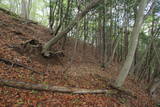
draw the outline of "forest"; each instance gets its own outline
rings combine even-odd
[[[160,0],[0,0],[0,107],[160,107]]]

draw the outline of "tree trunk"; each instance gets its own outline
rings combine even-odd
[[[93,0],[93,1],[86,6],[86,7],[81,13],[77,14],[77,15],[73,21],[64,29],[65,30],[57,34],[58,35],[54,37],[50,40],[43,46],[42,53],[44,56],[48,56],[48,52],[47,52],[51,47],[53,45],[59,40],[63,37],[71,30],[72,30],[73,27],[78,24],[79,21],[92,9],[96,6],[98,6],[96,5],[102,1],[103,0]]]
[[[83,57],[86,53],[85,52],[87,39],[87,15],[86,15],[83,20],[83,28],[84,32],[83,30],[84,34],[83,32],[84,36],[83,43],[84,41],[83,46]]]
[[[15,14],[16,12],[16,2],[12,0],[9,0],[10,4],[10,11],[14,12]]]
[[[124,19],[124,53],[125,55],[124,56],[125,60],[128,53],[128,43],[129,33],[128,29],[129,21],[129,12],[126,10],[129,10],[127,5],[124,5],[125,10]]]
[[[32,1],[30,0],[21,0],[21,16],[26,19],[30,18],[29,17],[30,8],[31,4]]]
[[[118,77],[117,80],[116,80],[114,85],[117,87],[121,87],[123,84],[129,72],[131,65],[133,61],[134,56],[138,42],[139,33],[143,22],[144,14],[144,10],[146,6],[147,2],[147,0],[141,0],[140,5],[139,3],[139,8],[137,12],[136,19],[133,30],[131,34],[130,46],[129,51],[127,55],[127,57],[122,68]]]
[[[50,6],[48,7],[50,7],[49,20],[49,27],[51,31],[52,34],[53,30],[52,32],[53,28],[53,26],[55,21],[55,17],[54,19],[55,16],[54,15],[55,13],[58,2],[57,1],[55,2],[52,0],[50,0]],[[56,6],[53,5],[54,3],[55,5]]]
[[[111,57],[110,56],[108,63],[106,60],[105,64],[105,68],[109,68],[108,67],[112,62],[114,59],[115,53],[119,43],[120,39],[120,37],[117,37],[116,40],[116,42],[114,46],[113,47],[113,51]]]
[[[66,12],[64,18],[63,17],[64,23],[64,28],[66,28],[66,26],[67,26],[69,22],[69,17],[68,19],[69,15],[69,11],[71,7],[70,5],[72,5],[72,1],[70,0],[68,0]],[[62,46],[62,50],[66,49],[65,48],[65,45],[67,40],[67,36],[68,35],[64,36],[64,38]],[[78,8],[78,14],[80,10]],[[63,30],[63,27],[62,28]]]

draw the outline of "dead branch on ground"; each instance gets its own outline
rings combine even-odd
[[[14,66],[17,67],[22,67],[31,71],[33,72],[31,73],[43,74],[41,73],[36,71],[32,68],[27,66],[28,65],[21,64],[17,62],[12,61],[4,58],[0,58],[0,62],[2,62],[8,65],[12,65],[14,68]]]
[[[63,93],[78,94],[103,94],[110,95],[118,93],[118,91],[113,90],[109,89],[111,90],[103,89],[84,89],[76,88],[68,87],[58,86],[54,86],[42,84],[34,84],[25,82],[17,81],[9,80],[5,80],[1,78],[0,79],[0,84],[1,86],[5,86],[21,89],[32,90],[43,91],[58,92]],[[131,95],[126,94],[129,96]],[[132,96],[131,96],[131,97],[135,98]]]

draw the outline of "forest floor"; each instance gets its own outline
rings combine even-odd
[[[86,46],[85,54],[82,52],[83,46],[81,42],[78,43],[78,47],[73,60],[73,62],[70,66],[70,60],[73,55],[74,41],[76,41],[72,38],[67,38],[67,42],[65,46],[64,54],[65,56],[63,57],[48,59],[38,56],[33,53],[21,53],[11,47],[15,45],[23,43],[28,40],[36,39],[42,43],[44,43],[49,40],[52,36],[50,34],[48,29],[43,26],[24,19],[18,17],[14,15],[8,15],[7,13],[0,10],[0,58],[3,58],[27,65],[28,67],[32,67],[35,71],[43,73],[43,75],[36,73],[32,73],[32,71],[21,67],[16,67],[0,62],[0,78],[3,79],[22,81],[26,82],[35,83],[47,84],[59,86],[74,87],[78,88],[93,89],[106,89],[107,86],[115,80],[119,72],[120,64],[114,63],[109,66],[107,70],[103,70],[99,65],[97,60],[93,54],[90,44]],[[135,82],[132,77],[128,77],[125,83],[124,88],[132,92],[138,98],[127,98],[123,96],[116,95],[92,94],[72,94],[58,93],[39,91],[18,89],[4,86],[0,86],[0,107],[62,107],[154,107],[154,104],[150,97],[145,90],[143,84]],[[54,49],[59,50],[61,41],[54,46]]]

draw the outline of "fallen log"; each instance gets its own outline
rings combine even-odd
[[[111,89],[94,89],[96,90],[92,89],[84,89],[69,87],[58,86],[54,86],[42,84],[34,84],[26,82],[16,81],[12,80],[8,80],[0,78],[0,86],[6,86],[14,88],[22,89],[31,90],[43,91],[54,92],[64,93],[75,94],[100,94],[113,95],[117,94],[118,96],[119,92]],[[127,96],[129,96],[135,99],[136,99],[134,95],[134,98],[133,95],[128,95],[127,93]],[[125,94],[124,92],[123,94]]]
[[[26,65],[18,63],[15,62],[4,58],[0,58],[0,62],[4,62],[5,64],[18,67],[22,67],[31,71],[32,71],[32,73],[42,74],[42,73],[35,71],[33,68],[29,67]]]
[[[116,93],[111,90],[97,90],[83,89],[73,88],[67,87],[57,86],[53,86],[42,84],[33,84],[25,82],[16,81],[10,80],[5,80],[0,78],[0,85],[2,86],[6,86],[16,88],[30,90],[46,91],[55,92],[67,93],[76,94],[111,94]]]

